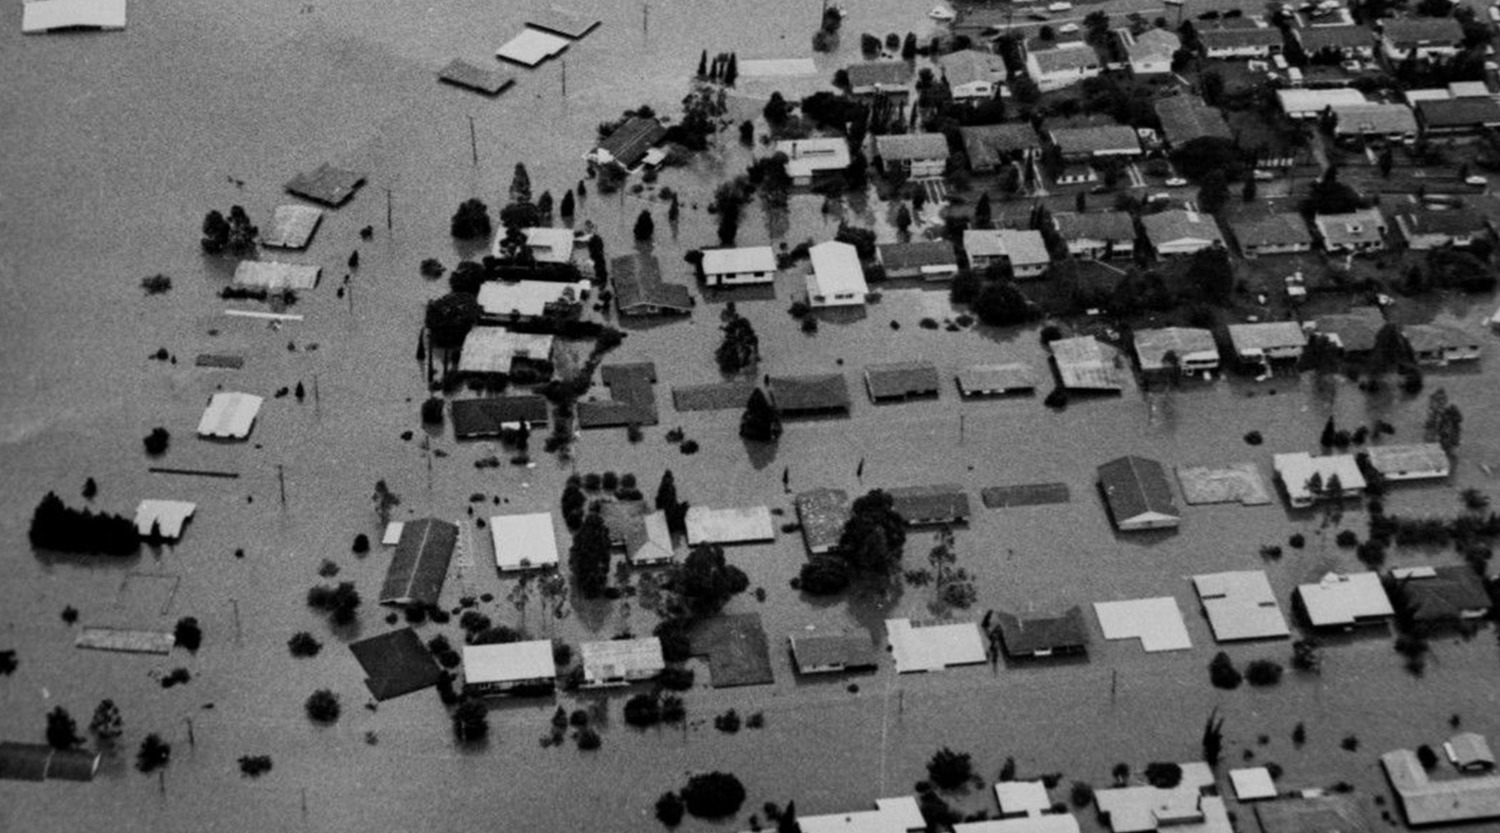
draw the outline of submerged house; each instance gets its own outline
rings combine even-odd
[[[1125,456],[1101,465],[1098,469],[1099,484],[1116,526],[1121,531],[1136,531],[1178,527],[1182,516],[1176,505],[1169,479],[1162,464],[1154,460],[1137,456]]]
[[[1237,358],[1243,363],[1264,365],[1272,361],[1294,361],[1300,358],[1306,344],[1306,334],[1296,322],[1260,322],[1254,323],[1229,325],[1227,329]]]
[[[848,168],[851,162],[851,155],[846,137],[816,137],[776,142],[774,151],[787,157],[786,171],[795,186],[810,186],[821,176],[835,176]]]
[[[892,498],[892,508],[910,526],[949,525],[967,522],[971,512],[969,499],[962,487],[956,484],[942,484],[938,485],[890,488],[884,491]]]
[[[867,390],[872,401],[878,402],[938,396],[939,376],[936,366],[929,361],[915,361],[873,365],[867,367],[864,374]]]
[[[1453,824],[1500,818],[1500,775],[1473,776],[1432,780],[1416,754],[1410,750],[1400,749],[1381,755],[1381,764],[1402,808],[1408,824],[1414,827],[1442,824]]]
[[[1083,336],[1054,340],[1048,346],[1062,386],[1065,390],[1119,393],[1124,389],[1125,370],[1124,363],[1119,351],[1091,336]]]
[[[1031,657],[1038,658],[1060,655],[1085,653],[1088,643],[1088,630],[1081,607],[1073,606],[1059,615],[1019,615],[996,610],[995,618],[1006,655],[1014,658]]]
[[[555,685],[556,671],[552,641],[548,639],[499,644],[462,646],[463,689],[466,694],[481,695],[516,693],[526,693],[532,690],[549,689]]]
[[[856,249],[850,244],[834,241],[828,241],[814,246],[809,250],[812,270],[806,278],[806,288],[809,305],[813,307],[858,306],[865,304],[869,290]]]
[[[1274,454],[1273,468],[1286,491],[1289,502],[1295,508],[1305,508],[1323,500],[1357,497],[1363,494],[1367,484],[1355,457],[1350,454],[1313,456],[1305,452]]]
[[[1479,339],[1456,327],[1439,324],[1417,324],[1404,326],[1401,331],[1409,345],[1417,362],[1426,365],[1445,366],[1453,362],[1477,361],[1482,353],[1482,344]]]
[[[421,607],[437,605],[453,552],[457,542],[458,530],[454,524],[431,518],[405,521],[402,528],[399,541],[393,554],[379,596],[379,604]]]
[[[777,269],[777,259],[771,246],[752,247],[709,249],[702,250],[701,270],[707,286],[735,286],[773,283]]]
[[[938,282],[952,279],[959,271],[957,255],[952,244],[945,240],[925,240],[900,243],[878,244],[875,257],[888,279],[919,278],[925,281]]]
[[[637,166],[643,159],[648,151],[666,136],[666,128],[655,117],[630,116],[584,157],[586,161],[599,165],[613,164],[628,170]]]
[[[1390,569],[1388,584],[1389,596],[1404,618],[1417,625],[1437,626],[1482,619],[1490,612],[1491,601],[1483,580],[1469,565],[1450,565],[1438,567],[1428,566]]]
[[[1054,226],[1067,247],[1069,254],[1077,258],[1105,259],[1115,257],[1128,257],[1134,252],[1136,233],[1134,219],[1128,212],[1116,211],[1098,211],[1085,213],[1059,212],[1053,215]]]
[[[1133,335],[1135,351],[1143,374],[1152,374],[1180,372],[1190,374],[1214,372],[1219,368],[1220,359],[1217,345],[1212,333],[1205,329],[1177,327],[1136,330]]]
[[[878,666],[880,654],[867,631],[837,632],[811,630],[801,633],[795,633],[789,636],[789,643],[796,670],[801,674],[821,674],[873,669]]]
[[[615,292],[616,307],[622,316],[632,316],[672,314],[688,315],[696,303],[685,285],[665,282],[662,278],[659,263],[654,255],[639,252],[612,259],[610,263],[610,280]]]
[[[1357,625],[1382,624],[1394,617],[1394,609],[1378,575],[1372,572],[1353,573],[1328,573],[1318,583],[1298,585],[1296,598],[1309,624],[1315,628],[1327,627],[1349,629]]]
[[[661,643],[657,637],[634,638],[586,642],[579,644],[584,688],[598,688],[625,685],[654,678],[666,668]]]

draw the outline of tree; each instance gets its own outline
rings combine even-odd
[[[1211,171],[1202,178],[1202,183],[1199,189],[1197,201],[1201,210],[1210,213],[1216,213],[1224,206],[1228,199],[1229,191],[1225,175],[1219,171]]]
[[[894,223],[898,231],[903,234],[908,232],[912,224],[913,220],[911,212],[903,202],[898,208],[895,217]]]
[[[688,506],[686,502],[679,501],[675,485],[675,478],[669,468],[664,472],[654,499],[654,505],[656,509],[665,513],[669,528],[675,532],[681,533],[685,532],[685,517]]]
[[[451,219],[450,230],[452,236],[462,240],[488,238],[492,231],[491,222],[486,204],[476,197],[462,202]]]
[[[195,617],[182,617],[177,622],[174,630],[175,644],[186,649],[191,653],[195,653],[201,645],[203,637],[202,629]]]
[[[569,555],[571,567],[580,592],[586,598],[593,599],[602,596],[608,584],[611,545],[609,533],[602,516],[596,512],[591,512],[586,515],[582,524],[574,536]]]
[[[150,456],[159,456],[167,451],[170,441],[170,433],[163,427],[155,427],[143,440],[144,451]]]
[[[840,548],[852,572],[878,576],[887,576],[899,567],[906,535],[905,521],[894,509],[893,499],[884,491],[876,489],[855,500],[841,534]]]
[[[1228,302],[1232,298],[1235,282],[1233,268],[1226,249],[1217,245],[1197,251],[1193,254],[1187,272],[1189,278],[1209,299],[1221,303]]]
[[[1460,444],[1462,425],[1462,414],[1456,405],[1449,403],[1446,391],[1440,387],[1430,395],[1428,416],[1424,425],[1424,434],[1428,442],[1435,441],[1447,452],[1451,454]]]
[[[705,48],[700,54],[700,60],[695,74],[698,79],[702,80],[706,80],[708,75],[708,58]]]
[[[736,53],[730,53],[729,57],[722,75],[722,83],[726,86],[734,86],[738,77],[737,58]]]
[[[1253,175],[1245,178],[1242,188],[1241,196],[1243,202],[1252,202],[1256,200],[1257,196],[1257,184]]]
[[[1099,45],[1104,45],[1108,42],[1111,28],[1109,14],[1103,11],[1094,11],[1085,16],[1083,22],[1086,33],[1086,39],[1090,44]]]
[[[724,334],[723,340],[715,352],[715,358],[721,372],[727,375],[737,373],[755,365],[759,360],[758,337],[749,321],[742,316],[734,313],[721,328]]]
[[[49,492],[38,504],[32,516],[28,536],[31,544],[40,549],[79,553],[97,553],[122,556],[137,552],[140,544],[140,536],[132,520],[123,516],[67,507],[55,493]]]
[[[1275,685],[1279,682],[1283,674],[1283,667],[1273,660],[1263,658],[1252,661],[1247,667],[1246,679],[1252,686],[1263,687]]]
[[[1007,280],[988,281],[981,289],[971,306],[974,312],[983,323],[993,326],[1004,326],[1022,324],[1033,320],[1040,314],[1032,303],[1013,283]]]
[[[387,525],[390,521],[390,512],[402,502],[400,496],[391,490],[382,478],[375,485],[372,498],[377,516],[382,526]]]
[[[338,695],[327,689],[318,689],[305,701],[305,711],[311,721],[321,724],[331,724],[337,721],[341,712],[341,705]]]
[[[1380,173],[1382,177],[1388,179],[1392,171],[1394,160],[1393,149],[1388,144],[1381,152],[1378,157],[1377,162]]]
[[[1224,719],[1217,716],[1217,708],[1213,708],[1206,721],[1202,737],[1202,746],[1204,761],[1211,767],[1216,767],[1221,757],[1223,736],[1222,732]]]
[[[657,801],[655,805],[655,814],[659,821],[669,828],[675,827],[681,823],[685,810],[682,800],[675,793],[665,792]]]
[[[945,746],[935,753],[926,765],[930,780],[941,789],[954,790],[966,784],[973,776],[971,755],[964,753],[957,753]]]
[[[566,220],[575,216],[575,199],[573,191],[569,190],[564,192],[564,195],[560,202],[558,209],[559,215]]]
[[[1210,679],[1214,687],[1224,689],[1233,689],[1238,687],[1243,679],[1241,673],[1236,669],[1227,653],[1220,651],[1213,658],[1209,666]]]
[[[974,229],[988,229],[992,224],[992,205],[987,191],[981,194],[975,206],[972,223]]]
[[[329,614],[331,622],[337,625],[348,625],[354,621],[361,599],[352,582],[342,582],[334,587],[323,585],[310,588],[307,599],[308,606]]]
[[[316,656],[321,650],[322,644],[309,632],[303,631],[295,634],[288,640],[288,649],[292,656],[301,658]]]
[[[499,215],[501,225],[514,234],[520,234],[522,230],[542,225],[543,219],[537,206],[528,201],[523,202],[513,202],[508,204],[500,210]],[[605,170],[613,170],[613,166],[606,166]],[[524,241],[524,235],[520,238]]]
[[[815,555],[801,565],[798,580],[798,588],[810,596],[823,596],[839,594],[849,587],[851,579],[848,565],[842,558],[828,555]]]
[[[46,719],[46,738],[49,745],[53,748],[59,750],[65,750],[73,748],[81,744],[84,739],[77,734],[77,726],[75,721],[65,708],[58,706],[48,713]]]
[[[1193,181],[1202,182],[1209,174],[1217,172],[1227,181],[1243,177],[1245,167],[1243,153],[1230,139],[1208,136],[1189,140],[1172,153],[1172,162],[1182,174]]]
[[[96,708],[88,730],[102,742],[112,741],[120,736],[123,730],[121,716],[117,707],[111,699],[105,699],[100,702]]]
[[[209,254],[220,254],[228,247],[230,229],[228,223],[220,212],[216,210],[210,210],[207,214],[202,225],[202,236],[201,245],[204,251]]]
[[[715,819],[728,817],[738,812],[745,799],[745,791],[742,784],[734,775],[718,771],[692,775],[681,792],[681,797],[688,813],[700,818]]]
[[[717,614],[731,598],[749,588],[748,576],[739,568],[726,562],[722,546],[714,545],[703,545],[693,548],[685,559],[671,570],[667,582],[684,603],[693,616],[703,618]]]
[[[794,801],[789,801],[777,820],[776,833],[804,833],[797,819]]]
[[[1334,418],[1329,417],[1320,436],[1320,444],[1325,451],[1332,448],[1335,442],[1337,431]]]
[[[477,262],[467,260],[459,263],[449,275],[449,287],[452,292],[470,295],[477,295],[482,285],[488,278],[487,270]]]
[[[1210,107],[1219,107],[1225,85],[1222,75],[1217,70],[1208,70],[1201,75],[1200,80],[1204,102]]]
[[[1182,772],[1181,766],[1175,763],[1165,762],[1151,762],[1145,769],[1144,774],[1148,782],[1159,789],[1171,789],[1181,784]]]
[[[477,323],[482,313],[475,295],[452,292],[427,304],[425,321],[433,346],[448,348],[460,347],[471,328]]]
[[[763,116],[773,130],[785,124],[790,114],[790,108],[780,91],[773,91],[762,111]]]
[[[782,425],[776,410],[770,403],[761,388],[757,387],[751,393],[740,422],[740,436],[745,439],[760,442],[773,442],[782,434]]]
[[[648,242],[654,237],[654,221],[649,211],[643,209],[638,216],[634,226],[634,239],[638,242]]]
[[[136,767],[139,771],[147,774],[169,764],[171,753],[171,745],[163,740],[157,733],[151,733],[144,738],[138,750]]]
[[[518,162],[515,166],[512,180],[509,189],[509,198],[512,203],[529,203],[532,199],[531,181],[527,170],[524,164]]]
[[[1085,213],[1087,209],[1087,192],[1083,191],[1079,191],[1075,196],[1075,211],[1080,214]]]
[[[901,56],[903,60],[910,61],[915,60],[918,50],[917,40],[914,33],[908,32],[906,35],[901,48]]]
[[[623,712],[626,723],[631,726],[638,728],[647,728],[658,724],[661,719],[660,701],[657,694],[643,692],[633,696],[626,701]]]
[[[483,741],[489,734],[488,709],[483,700],[477,699],[466,699],[455,708],[452,714],[452,722],[455,738],[462,744],[475,744]]]
[[[1321,179],[1315,182],[1310,190],[1310,194],[1303,204],[1304,212],[1312,214],[1339,214],[1352,212],[1360,208],[1362,203],[1357,192],[1337,179],[1337,167],[1330,165]]]

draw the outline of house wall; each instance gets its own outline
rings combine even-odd
[[[912,160],[904,163],[904,167],[908,168],[911,178],[922,177],[943,176],[946,165],[946,160],[940,159],[926,159],[924,160]]]
[[[1012,263],[1012,272],[1015,278],[1022,278],[1039,277],[1044,274],[1050,264],[1030,264],[1017,266]]]
[[[994,98],[996,91],[994,83],[987,81],[976,81],[954,87],[951,92],[952,96],[955,100],[974,99],[985,99]]]
[[[1253,259],[1259,256],[1295,253],[1310,251],[1312,246],[1308,243],[1284,243],[1282,244],[1270,244],[1242,246],[1242,254],[1248,259]]]
[[[1173,257],[1193,254],[1201,250],[1213,247],[1212,243],[1207,241],[1191,240],[1193,241],[1176,241],[1167,243],[1157,247],[1157,253],[1159,257]]]
[[[1147,515],[1134,518],[1120,520],[1117,524],[1120,531],[1137,531],[1153,529],[1174,528],[1180,525],[1180,520],[1164,517],[1155,517]]]
[[[1169,58],[1168,60],[1132,61],[1131,66],[1132,72],[1138,75],[1169,74],[1171,71],[1171,63]]]
[[[1263,58],[1272,54],[1272,47],[1268,45],[1238,45],[1229,47],[1207,48],[1206,53],[1208,58]],[[1276,52],[1281,51],[1276,48]]]
[[[775,272],[764,271],[758,272],[705,273],[705,282],[708,286],[765,284],[774,282]]]
[[[1460,50],[1453,45],[1441,44],[1428,44],[1415,47],[1418,59],[1447,58],[1457,55]],[[1384,53],[1392,61],[1402,61],[1411,53],[1410,49],[1399,49],[1389,38],[1382,38],[1381,42]]]

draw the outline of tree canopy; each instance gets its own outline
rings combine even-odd
[[[487,206],[480,199],[474,198],[462,202],[451,219],[450,230],[452,236],[462,240],[469,240],[486,238],[491,234],[492,228]]]
[[[592,599],[602,596],[608,583],[611,544],[609,533],[602,516],[596,512],[590,512],[585,517],[582,524],[574,535],[569,555],[571,567],[580,592],[586,598]]]
[[[1181,173],[1191,180],[1201,182],[1211,173],[1217,172],[1227,180],[1238,180],[1243,177],[1245,164],[1242,152],[1231,140],[1219,137],[1205,136],[1188,141],[1171,153],[1173,162]]]
[[[471,328],[478,322],[482,312],[475,295],[454,292],[430,302],[426,308],[425,321],[433,346],[452,348],[460,347]]]
[[[906,536],[905,521],[894,509],[893,498],[883,490],[875,489],[854,501],[840,538],[840,549],[852,570],[857,573],[872,575],[888,575],[899,567]]]
[[[744,439],[761,442],[773,442],[782,434],[782,425],[777,411],[771,404],[761,388],[757,387],[751,393],[740,422],[740,436]]]
[[[679,597],[693,616],[701,618],[717,614],[731,598],[748,588],[749,579],[740,568],[727,563],[722,546],[703,545],[694,548],[682,562],[674,567],[668,578],[669,586]]]

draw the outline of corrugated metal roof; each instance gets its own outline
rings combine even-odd
[[[1115,459],[1098,467],[1098,476],[1117,525],[1125,525],[1134,519],[1150,515],[1163,516],[1180,520],[1180,512],[1176,506],[1169,479],[1161,463],[1148,458],[1131,455]]]
[[[445,580],[452,553],[457,543],[458,529],[454,524],[431,518],[405,522],[397,548],[393,554],[379,597],[381,604],[415,604],[432,605],[437,603]]]

